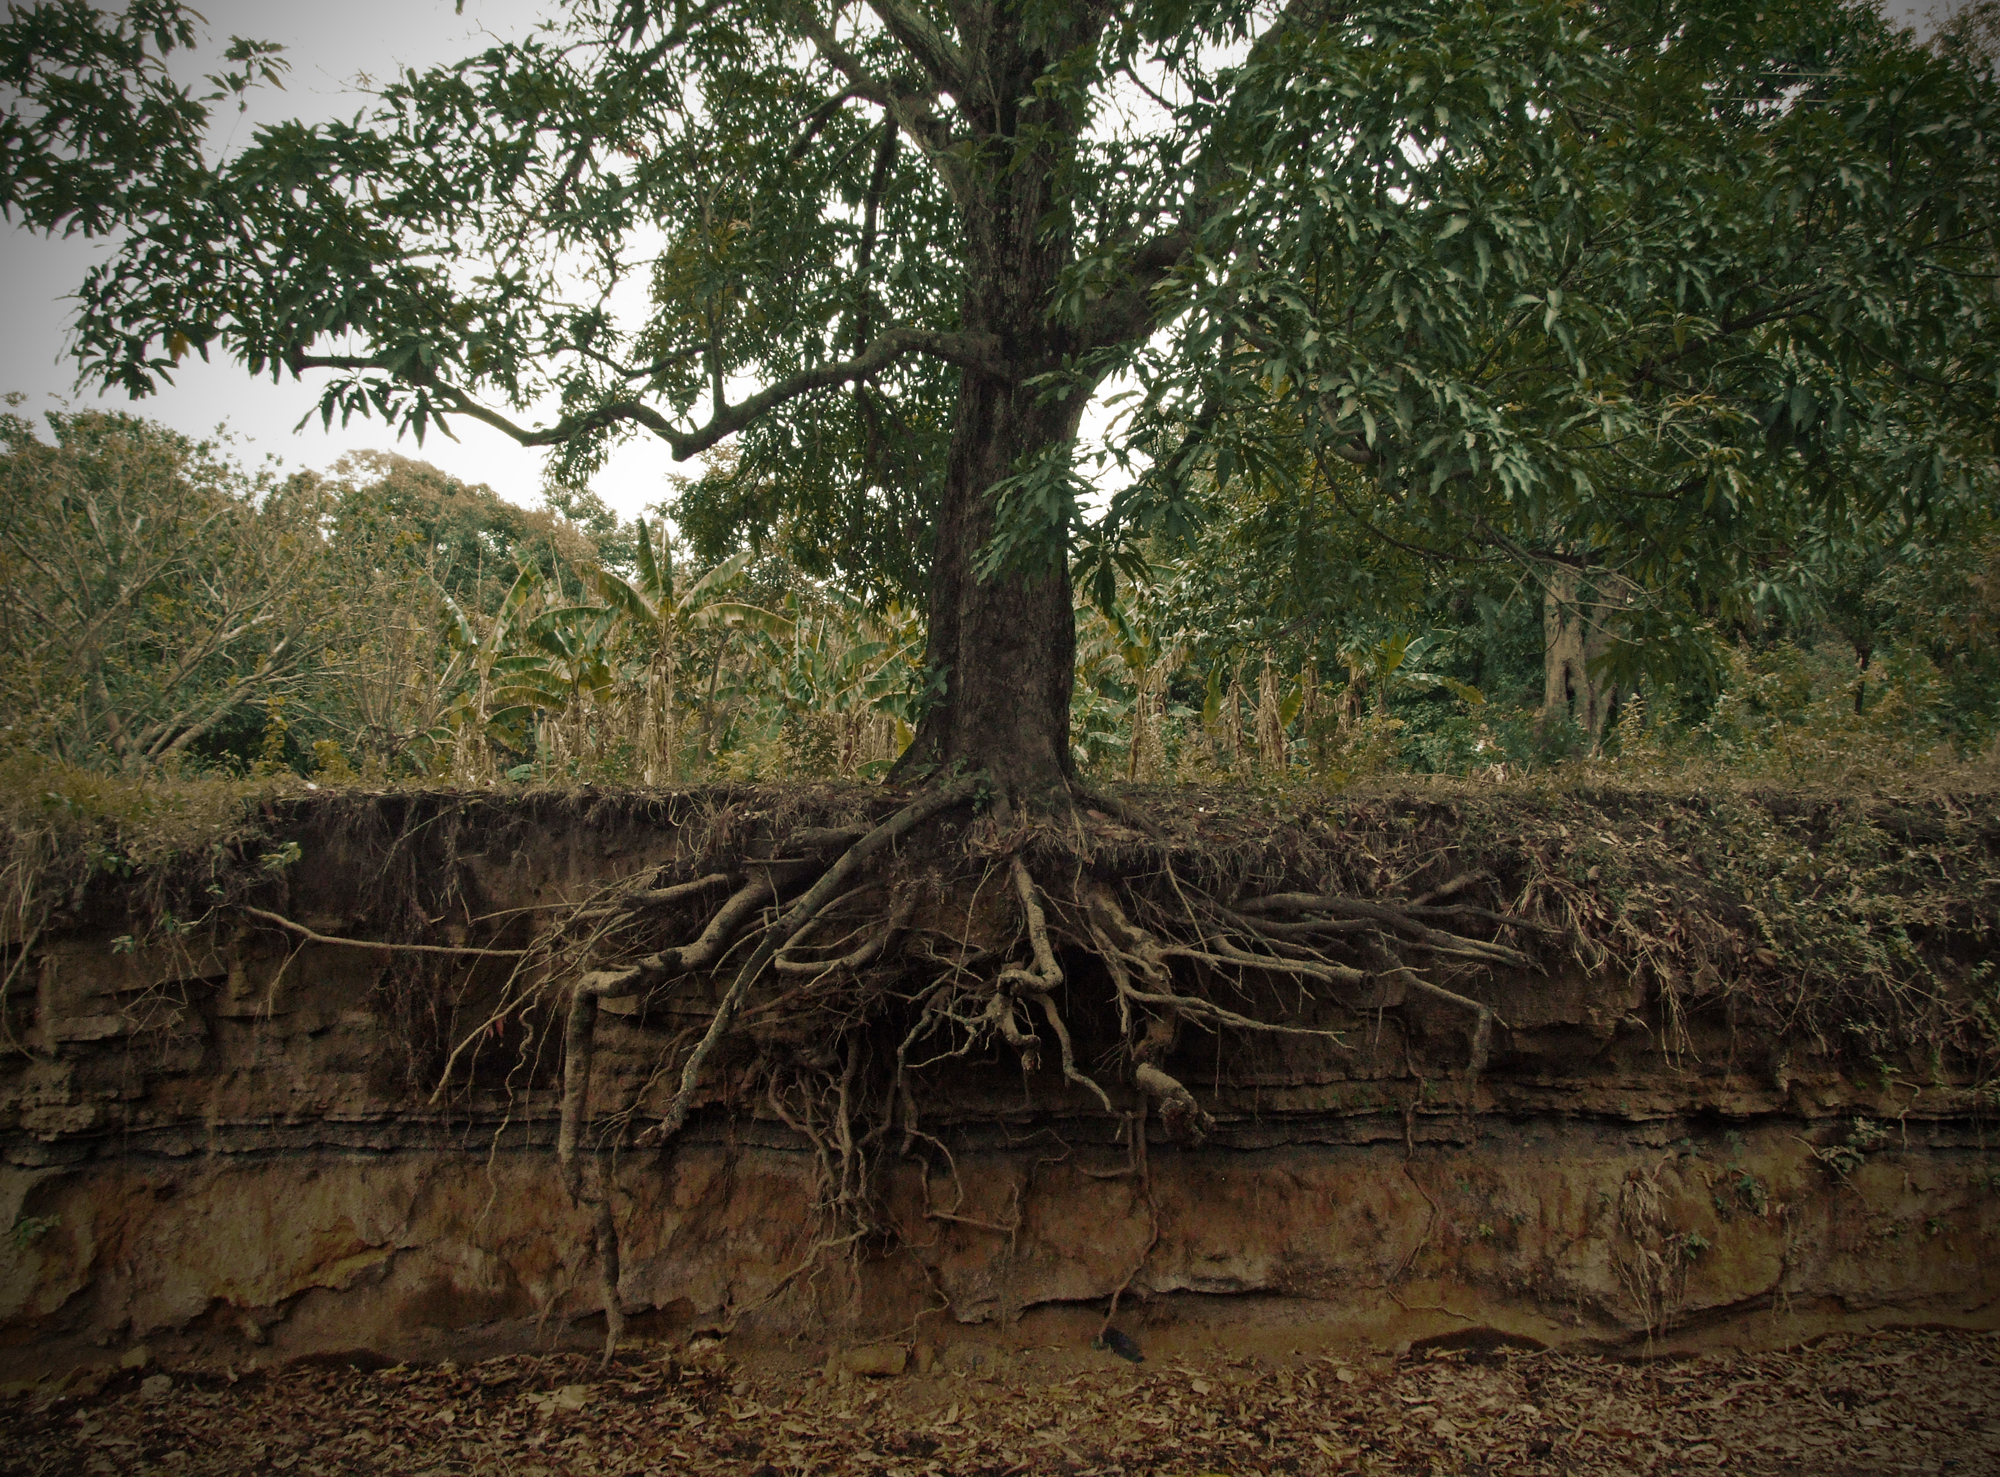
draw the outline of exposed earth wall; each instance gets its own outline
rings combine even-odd
[[[1420,1337],[1478,1326],[1544,1342],[1665,1338],[1709,1328],[1772,1339],[1821,1319],[2000,1326],[2000,1158],[1991,1150],[1993,1098],[1976,1063],[1904,1043],[1891,1054],[1783,1021],[1720,978],[1696,997],[1629,970],[1572,963],[1548,972],[1492,970],[1460,985],[1499,1017],[1483,1063],[1464,1013],[1412,993],[1337,1003],[1249,982],[1262,1011],[1339,1037],[1190,1038],[1176,1068],[1217,1122],[1199,1146],[1133,1139],[1135,1118],[997,1060],[947,1062],[925,1109],[929,1153],[890,1157],[877,1188],[888,1236],[828,1249],[812,1147],[722,1069],[688,1132],[666,1149],[638,1146],[664,1043],[713,1003],[702,982],[650,1001],[606,1002],[591,1101],[637,1114],[598,1122],[623,1228],[622,1298],[638,1334],[707,1325],[876,1336],[1003,1326],[1038,1308],[1123,1301],[1135,1320],[1275,1320]],[[564,1196],[553,1161],[561,1013],[544,1007],[489,1020],[535,961],[514,956],[538,915],[683,863],[689,834],[672,801],[516,802],[388,795],[301,802],[265,815],[254,851],[277,858],[261,900],[292,932],[232,910],[175,933],[133,932],[130,891],[99,884],[39,937],[14,940],[0,1101],[0,1378],[26,1378],[79,1351],[178,1341],[258,1358],[360,1348],[400,1357],[586,1336],[601,1328],[587,1217]],[[420,955],[304,938],[415,938],[492,954]],[[1953,944],[1979,980],[1978,940]]]

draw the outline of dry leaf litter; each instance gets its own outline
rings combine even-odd
[[[923,1348],[902,1377],[868,1378],[850,1370],[903,1365],[901,1351],[835,1357],[824,1374],[739,1366],[718,1346],[630,1352],[606,1368],[582,1353],[503,1357],[474,1364],[375,1369],[298,1364],[267,1372],[130,1369],[75,1378],[0,1402],[0,1474],[226,1474],[568,1477],[572,1474],[687,1474],[1019,1477],[1023,1474],[1587,1474],[1725,1471],[1841,1477],[1904,1472],[2000,1473],[2000,1333],[1905,1331],[1829,1337],[1790,1352],[1719,1352],[1650,1361],[1502,1348],[1423,1351],[1403,1357],[1204,1355],[1138,1365],[1066,1349],[981,1350],[936,1364]]]

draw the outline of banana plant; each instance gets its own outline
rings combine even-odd
[[[1340,649],[1340,658],[1350,671],[1350,683],[1359,683],[1374,693],[1379,716],[1387,717],[1392,688],[1430,690],[1442,687],[1473,708],[1485,703],[1484,696],[1476,687],[1421,668],[1420,661],[1442,644],[1431,636],[1413,638],[1406,634],[1397,634],[1370,642],[1364,638],[1352,640]]]
[[[1152,624],[1121,599],[1078,606],[1076,681],[1072,702],[1072,745],[1079,763],[1100,765],[1122,750],[1127,779],[1145,778],[1143,771],[1159,762],[1159,727],[1166,715],[1166,685],[1186,655],[1180,646],[1164,647]]]
[[[630,674],[645,696],[639,739],[648,779],[669,779],[677,776],[679,747],[677,675],[682,650],[693,633],[714,634],[709,685],[701,705],[708,749],[715,750],[720,730],[717,705],[741,696],[743,682],[722,686],[727,646],[740,631],[767,631],[790,635],[789,623],[761,607],[720,597],[750,564],[753,556],[745,551],[718,563],[682,590],[676,590],[670,534],[663,524],[655,531],[641,518],[637,525],[637,581],[629,581],[602,566],[587,565],[578,572],[625,627],[638,635],[645,660],[643,670]]]
[[[915,621],[893,605],[886,613],[871,612],[861,602],[835,591],[815,591],[814,602],[833,608],[817,615],[806,614],[797,595],[787,595],[784,615],[759,629],[756,638],[778,671],[780,692],[787,706],[796,711],[846,712],[875,707],[894,717],[888,706],[906,685],[908,660],[921,648],[922,632]]]
[[[455,693],[433,740],[436,747],[454,746],[462,765],[475,774],[488,767],[487,739],[519,752],[527,750],[536,714],[560,698],[550,685],[540,680],[538,663],[515,652],[515,644],[544,583],[541,574],[530,566],[521,570],[491,622],[480,632],[459,604],[439,586],[437,591],[447,615],[446,635],[453,655],[440,679],[440,690]]]

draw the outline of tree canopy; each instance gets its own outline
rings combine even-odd
[[[144,395],[190,353],[227,355],[254,372],[323,376],[324,415],[379,415],[414,433],[469,417],[553,453],[557,479],[580,483],[620,436],[651,435],[682,459],[734,440],[731,482],[704,505],[712,518],[754,529],[783,520],[849,583],[925,605],[936,692],[905,765],[987,767],[1007,793],[1041,794],[1070,776],[1071,571],[1100,593],[1251,499],[1293,515],[1279,545],[1329,523],[1416,558],[1616,572],[1636,634],[1671,624],[1690,584],[1743,590],[1808,547],[1839,547],[1981,496],[1996,455],[1996,86],[1966,48],[1926,51],[1869,8],[1821,0],[1615,6],[1528,0],[1367,3],[710,0],[598,0],[566,7],[530,39],[384,85],[373,110],[346,124],[274,126],[219,162],[204,153],[205,110],[275,64],[268,48],[239,41],[206,99],[172,83],[161,59],[190,40],[191,11],[156,0],[112,16],[67,0],[13,12],[0,77],[11,90],[0,206],[39,229],[119,234],[118,251],[82,285],[76,346],[85,376]],[[1075,443],[1084,402],[1114,376],[1131,387],[1111,453],[1131,480],[1091,511]],[[629,277],[649,288],[646,322],[619,323],[607,294]]]

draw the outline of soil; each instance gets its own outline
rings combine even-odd
[[[1993,790],[1857,799],[1451,786],[1347,797],[1135,791],[1082,812],[1069,832],[977,810],[976,789],[924,819],[865,788],[569,795],[321,794],[269,812],[235,845],[119,882],[94,863],[20,942],[4,1021],[21,1046],[0,1072],[0,1386],[133,1354],[229,1365],[365,1348],[391,1362],[546,1352],[543,1329],[651,1340],[711,1325],[735,1336],[894,1338],[928,1318],[990,1328],[1057,1306],[1120,1320],[1161,1358],[1186,1350],[1132,1318],[1172,1296],[1302,1299],[1367,1333],[1417,1309],[1447,1328],[1464,1318],[1557,1348],[1812,1308],[1893,1324],[2000,1319],[2000,1182],[1989,1139],[1996,1066],[1991,941],[2000,889],[2000,825]]]
[[[180,1474],[565,1474],[681,1472],[756,1477],[817,1473],[874,1477],[1274,1473],[1562,1474],[1708,1471],[1848,1477],[1891,1472],[1988,1472],[2000,1467],[2000,1333],[1904,1330],[1830,1337],[1790,1350],[1635,1359],[1511,1346],[1474,1333],[1402,1352],[1199,1349],[1133,1363],[1072,1341],[1002,1350],[989,1345],[895,1346],[909,1372],[879,1379],[843,1372],[839,1355],[818,1371],[780,1353],[739,1362],[714,1341],[628,1349],[607,1368],[580,1352],[362,1370],[335,1359],[245,1375],[233,1369],[131,1369],[89,1396],[0,1402],[0,1473],[18,1477],[158,1471]],[[860,1349],[845,1364],[884,1367]]]

